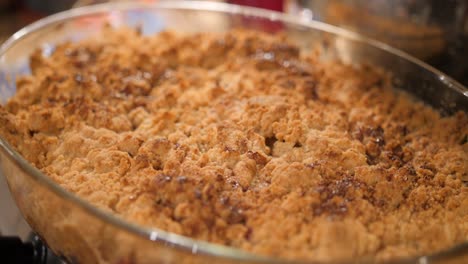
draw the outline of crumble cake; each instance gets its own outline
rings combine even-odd
[[[467,179],[468,163],[468,118],[463,112],[444,118],[434,110],[391,88],[385,74],[373,67],[362,65],[346,65],[336,61],[321,61],[316,54],[305,54],[283,36],[240,30],[217,34],[205,33],[190,35],[164,32],[145,37],[135,30],[106,28],[100,37],[77,42],[60,44],[49,57],[36,51],[30,60],[32,74],[17,79],[17,92],[0,111],[0,134],[29,161],[63,187],[101,208],[140,225],[159,228],[187,236],[274,257],[328,261],[346,258],[369,257],[381,260],[436,252],[468,240],[468,187],[462,182]]]

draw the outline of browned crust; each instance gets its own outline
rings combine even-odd
[[[187,36],[166,32],[144,38],[132,30],[106,30],[100,38],[59,45],[51,57],[45,58],[38,52],[31,57],[32,75],[18,79],[18,92],[0,112],[0,132],[32,163],[64,187],[100,207],[141,225],[157,227],[173,232],[262,254],[296,259],[329,260],[347,257],[372,256],[382,259],[434,252],[468,240],[468,192],[461,179],[467,177],[468,163],[467,150],[468,118],[464,113],[442,118],[437,112],[389,88],[384,74],[370,66],[351,66],[336,62],[322,62],[313,57],[300,55],[299,49],[281,37],[246,31],[236,30],[223,34],[202,34]]]

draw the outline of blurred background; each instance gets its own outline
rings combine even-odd
[[[468,0],[391,0],[295,0],[217,0],[217,2],[224,2],[259,7],[292,14],[304,20],[319,20],[358,32],[403,50],[425,61],[450,75],[459,81],[468,86]],[[0,43],[13,33],[22,27],[42,17],[64,10],[75,7],[105,2],[122,1],[116,0],[0,0]],[[146,2],[156,2],[159,0],[136,0]]]

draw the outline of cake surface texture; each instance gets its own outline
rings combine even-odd
[[[468,116],[462,112],[446,117],[406,94],[392,88],[386,74],[377,68],[367,65],[347,65],[337,61],[323,61],[314,53],[305,53],[284,36],[237,29],[224,33],[183,34],[168,31],[145,37],[135,30],[104,28],[100,37],[59,44],[49,57],[35,51],[30,60],[31,74],[17,79],[17,93],[0,110],[0,135],[31,163],[67,190],[76,194],[96,206],[142,226],[152,227],[266,256],[323,261],[370,256],[380,260],[434,253],[468,240],[468,189],[465,182],[468,176]]]

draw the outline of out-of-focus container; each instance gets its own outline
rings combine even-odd
[[[456,78],[468,82],[468,23],[468,0],[394,0],[390,1],[384,0],[331,0],[327,1],[317,0],[299,0],[294,3],[299,7],[295,9],[299,12],[305,9],[313,13],[313,19],[322,21],[342,27],[362,34],[381,41],[411,54],[426,61]]]

